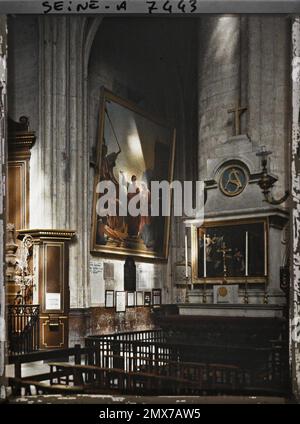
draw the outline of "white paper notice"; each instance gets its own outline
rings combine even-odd
[[[60,310],[61,308],[61,297],[60,293],[46,293],[46,310]]]
[[[126,292],[116,292],[116,312],[125,312],[126,310]]]
[[[137,275],[136,273],[137,279],[137,284],[138,290],[149,289],[152,287],[153,279],[153,265],[147,266],[150,264],[138,264],[136,265]]]
[[[103,262],[95,261],[90,260],[90,276],[91,298],[91,305],[94,306],[98,306],[103,305],[105,301],[104,297],[104,293],[103,270]]]

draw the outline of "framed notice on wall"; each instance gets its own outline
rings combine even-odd
[[[135,305],[135,292],[127,292],[127,306],[130,307],[134,307]]]
[[[161,289],[153,289],[152,292],[152,304],[155,305],[161,305]]]
[[[142,291],[137,291],[136,294],[136,306],[143,306],[144,304],[144,296]]]
[[[113,308],[114,306],[114,290],[106,290],[105,293],[105,307],[108,308]]]
[[[60,310],[61,308],[61,294],[59,293],[46,293],[46,310]]]
[[[150,306],[151,304],[151,292],[144,292],[144,306]]]
[[[116,312],[125,312],[126,310],[126,292],[124,291],[117,291],[116,294],[116,305],[115,303],[116,308]]]

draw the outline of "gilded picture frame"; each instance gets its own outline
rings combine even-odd
[[[170,228],[170,216],[164,216],[152,217],[150,212],[151,196],[150,188],[152,181],[173,181],[173,175],[176,132],[175,128],[142,110],[133,103],[119,97],[102,87],[100,99],[99,129],[93,195],[91,238],[91,253],[122,257],[130,255],[137,258],[144,258],[150,260],[166,261],[168,257]],[[149,200],[149,214],[145,216],[132,217],[110,216],[100,216],[97,212],[97,202],[101,195],[96,193],[98,182],[108,180],[115,184],[117,193],[119,193],[122,187],[130,187],[134,181],[140,193],[144,193]],[[118,206],[121,201],[117,196]]]
[[[206,221],[200,228],[192,227],[192,280],[193,284],[222,284],[224,281],[224,253],[226,257],[226,275],[225,279],[227,284],[241,284],[245,283],[264,284],[268,283],[269,267],[268,249],[269,239],[269,223],[267,218],[259,218],[255,219],[249,219],[221,221]],[[215,268],[213,271],[209,267],[206,255],[205,259],[203,250],[204,240],[204,235],[210,239],[215,239],[215,255],[211,266]],[[248,248],[243,247],[247,241]],[[223,247],[229,251],[222,252]],[[217,259],[219,263],[217,267],[215,266]],[[206,239],[206,246],[209,241]],[[205,260],[206,266],[203,265]]]

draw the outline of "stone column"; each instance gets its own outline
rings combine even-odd
[[[245,115],[248,121],[247,132],[253,144],[254,150],[259,150],[261,146],[265,145],[267,150],[273,151],[270,161],[270,171],[279,178],[273,190],[274,197],[280,198],[288,188],[288,165],[289,123],[290,103],[290,72],[289,68],[290,58],[290,33],[289,20],[281,16],[248,16],[248,77],[247,90],[248,96],[247,103],[248,109]]]
[[[229,109],[236,106],[240,99],[241,95],[240,66],[241,67],[240,53],[241,37],[241,18],[237,16],[219,16],[215,17],[207,17],[200,19],[199,44],[199,79],[199,164],[200,179],[205,179],[206,175],[206,162],[209,157],[213,157],[215,148],[226,141],[232,134],[232,117],[226,112]]]
[[[93,39],[100,24],[101,18],[58,16],[44,16],[39,18],[39,63],[40,69],[39,92],[39,126],[38,163],[32,164],[33,170],[31,176],[33,182],[35,175],[40,177],[36,180],[38,204],[31,203],[30,228],[71,229],[76,231],[77,239],[70,249],[70,301],[71,307],[88,307],[88,278],[89,274],[88,263],[89,253],[90,211],[88,205],[89,153],[87,118],[87,73],[89,54]]]
[[[5,234],[5,193],[6,157],[6,132],[7,110],[6,94],[7,72],[7,35],[6,16],[1,14],[0,19],[0,165],[1,169],[0,184],[0,400],[6,398],[5,379],[5,357],[6,335],[6,319],[5,315],[6,309],[5,277],[5,262],[4,258]]]
[[[293,391],[296,397],[300,398],[300,247],[300,155],[300,17],[293,19],[292,32],[292,176],[291,180],[292,186],[292,192],[293,206],[291,224],[292,225],[293,243],[292,256],[291,291],[290,302],[291,308],[290,312],[291,320],[291,346],[292,368],[292,377]]]

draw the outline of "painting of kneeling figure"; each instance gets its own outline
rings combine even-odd
[[[167,259],[170,217],[162,213],[163,191],[159,191],[157,200],[159,207],[159,213],[154,216],[151,212],[151,185],[153,182],[172,181],[175,140],[175,129],[166,125],[138,108],[132,103],[122,99],[103,88],[101,94],[99,128],[99,138],[97,146],[97,162],[93,195],[92,234],[92,252],[101,252],[120,255],[129,255],[154,259]],[[108,186],[111,192],[108,194]],[[134,206],[137,212],[133,211]]]

